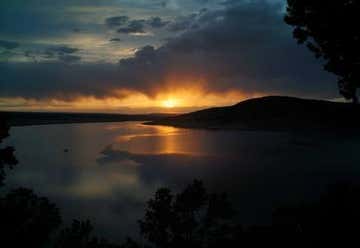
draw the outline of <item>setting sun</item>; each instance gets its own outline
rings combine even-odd
[[[162,103],[162,106],[166,108],[174,108],[177,104],[176,105],[177,101],[173,99],[166,99],[168,100],[164,100]]]

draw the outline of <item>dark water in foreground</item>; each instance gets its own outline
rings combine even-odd
[[[265,223],[270,221],[272,209],[285,203],[297,202],[303,199],[310,200],[316,198],[329,184],[347,180],[360,181],[360,137],[338,137],[334,134],[296,134],[284,132],[219,131],[192,130],[155,126],[145,126],[135,122],[115,124],[87,124],[55,125],[11,128],[11,136],[6,143],[15,146],[19,164],[7,177],[6,183],[9,187],[22,186],[32,188],[37,194],[48,197],[58,205],[67,223],[74,218],[88,218],[94,222],[97,233],[115,241],[121,240],[124,235],[132,235],[137,233],[137,220],[142,216],[145,203],[158,187],[163,186],[179,189],[196,178],[202,180],[211,191],[227,191],[239,213],[240,222],[248,224]]]

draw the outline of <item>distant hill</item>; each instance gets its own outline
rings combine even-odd
[[[311,128],[325,129],[334,128],[360,128],[360,106],[355,106],[349,103],[340,103],[318,100],[309,100],[291,97],[281,96],[269,96],[267,97],[257,98],[244,101],[232,106],[224,107],[211,108],[186,114],[179,115],[165,118],[146,123],[150,125],[165,125],[190,128],[233,129],[266,129]]]
[[[0,118],[5,119],[7,123],[11,126],[43,125],[52,124],[59,124],[82,123],[112,122],[135,121],[152,121],[160,119],[171,116],[173,115],[169,114],[147,114],[137,115],[115,114],[88,113],[66,113],[44,112],[7,112],[3,111],[5,112],[0,112]]]

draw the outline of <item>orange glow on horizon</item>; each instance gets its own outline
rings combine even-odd
[[[15,111],[46,111],[69,112],[104,112],[127,113],[143,113],[170,112],[176,113],[187,112],[209,107],[232,105],[249,98],[264,95],[262,94],[244,94],[240,91],[214,92],[209,92],[198,87],[174,88],[161,91],[156,94],[148,95],[138,91],[122,90],[113,92],[113,96],[99,98],[91,96],[85,96],[75,97],[74,99],[66,100],[55,98],[39,100],[34,99],[14,98],[0,98],[0,110]]]

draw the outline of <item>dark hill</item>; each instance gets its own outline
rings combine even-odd
[[[290,97],[278,96],[268,96],[244,101],[232,106],[212,108],[157,120],[147,123],[151,125],[167,125],[180,127],[197,128],[216,128],[225,129],[229,128],[262,129],[276,129],[299,128],[319,128],[323,129],[336,128],[360,128],[360,107],[349,103],[340,103],[318,100],[309,100]]]

